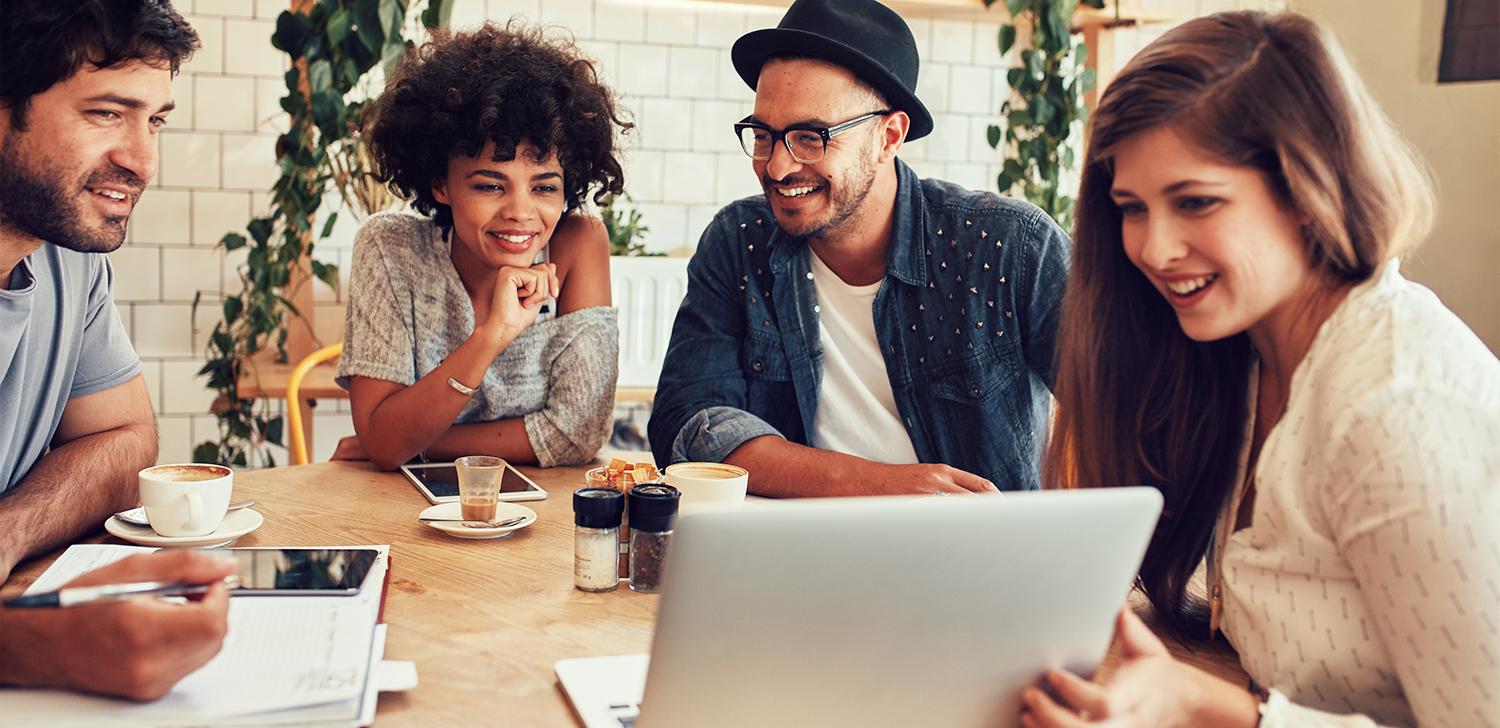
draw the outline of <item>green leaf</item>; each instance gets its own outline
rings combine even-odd
[[[1025,73],[1024,69],[1018,68],[1012,68],[1007,73],[1007,83],[1014,89],[1018,90],[1025,77]]]
[[[1042,95],[1033,99],[1031,106],[1031,114],[1034,120],[1038,124],[1045,125],[1053,116],[1054,107],[1048,100],[1046,96]]]
[[[272,233],[273,225],[269,218],[256,218],[247,223],[247,230],[258,245],[264,246]]]
[[[1079,42],[1075,50],[1075,60],[1074,62],[1076,67],[1084,67],[1089,57],[1090,50],[1088,44]]]
[[[398,43],[404,16],[404,3],[397,0],[380,0],[378,12],[381,24],[381,28],[388,46],[394,40]]]
[[[219,244],[227,251],[233,251],[245,246],[248,243],[245,237],[237,233],[232,232],[224,235]]]
[[[338,215],[338,212],[334,210],[326,221],[318,237],[322,239],[329,237],[336,223]]]
[[[1001,26],[998,37],[998,45],[1001,56],[1006,55],[1013,46],[1017,37],[1017,28],[1013,25],[1008,24]]]
[[[346,9],[340,8],[330,16],[326,24],[326,35],[329,47],[334,48],[340,47],[351,32],[352,18]]]
[[[1002,131],[1000,127],[996,125],[989,125],[987,128],[987,139],[988,145],[992,148],[997,148],[1001,140]]]
[[[384,34],[382,28],[380,14],[380,0],[353,0],[353,8],[356,24],[355,29],[363,47],[372,56],[377,56],[384,43]]]
[[[224,321],[228,324],[233,324],[239,317],[243,311],[243,302],[237,297],[226,298],[223,304]]]
[[[283,426],[284,422],[283,417],[278,415],[265,423],[264,434],[266,440],[279,445],[283,444]]]
[[[312,106],[313,121],[326,136],[338,137],[337,129],[341,120],[342,103],[339,97],[330,91],[325,90],[312,93]]]
[[[333,66],[327,59],[321,59],[310,63],[309,68],[309,82],[310,90],[314,93],[327,90],[332,86],[333,78]]]
[[[339,281],[339,267],[335,264],[329,264],[314,260],[311,263],[311,267],[314,277],[321,281],[334,291],[338,291]]]
[[[1094,69],[1089,68],[1084,70],[1080,78],[1080,89],[1081,93],[1086,93],[1093,88],[1096,82],[1097,75]]]
[[[1008,192],[1014,186],[1014,179],[1009,175],[1002,172],[997,177],[997,187],[999,192],[1004,193]]]
[[[273,47],[289,54],[294,62],[302,56],[307,37],[315,32],[311,21],[306,15],[284,11],[277,18],[276,29],[271,38]]]
[[[1032,0],[1006,0],[1006,4],[1007,10],[1013,19],[1030,6]]]
[[[1029,75],[1035,78],[1040,78],[1043,73],[1043,57],[1041,52],[1036,50],[1028,50],[1023,53],[1023,58],[1024,66]]]
[[[387,43],[382,52],[382,63],[385,74],[389,77],[394,74],[397,69],[406,56],[406,47],[397,37],[394,41]]]
[[[453,0],[430,0],[427,7],[421,15],[421,20],[425,28],[445,27],[450,24],[453,5]],[[994,0],[986,0],[987,5]]]

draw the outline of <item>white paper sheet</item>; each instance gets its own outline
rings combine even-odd
[[[332,720],[352,724],[358,720],[372,666],[384,652],[375,650],[375,629],[390,547],[376,546],[381,552],[364,590],[354,597],[238,597],[230,600],[228,632],[222,651],[206,665],[182,680],[165,698],[144,704],[49,690],[0,690],[0,714],[55,726],[151,725],[156,726],[194,725],[254,714],[253,722],[323,722]],[[54,589],[85,571],[151,548],[110,545],[73,545],[44,573],[27,593]]]

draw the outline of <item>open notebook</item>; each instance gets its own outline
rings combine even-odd
[[[386,626],[378,623],[389,564],[389,546],[368,546],[382,552],[360,594],[350,597],[238,597],[230,600],[229,629],[221,652],[206,665],[186,677],[163,699],[144,704],[54,690],[0,689],[0,715],[27,724],[55,726],[149,725],[153,726],[228,725],[262,725],[365,726],[373,722],[377,694],[380,689],[404,689],[415,686],[415,672],[410,663],[382,663]],[[28,590],[28,594],[55,589],[82,573],[133,554],[155,550],[136,546],[84,544],[71,546]]]

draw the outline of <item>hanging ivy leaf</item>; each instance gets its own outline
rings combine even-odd
[[[339,283],[339,268],[312,258],[314,243],[331,235],[339,215],[336,209],[323,216],[321,228],[313,226],[332,186],[368,172],[347,166],[356,156],[349,154],[350,134],[363,108],[362,102],[345,100],[366,73],[382,62],[392,71],[410,45],[401,33],[409,9],[422,8],[421,0],[312,0],[301,13],[281,12],[271,42],[292,61],[282,80],[286,90],[279,107],[288,114],[288,129],[275,139],[278,178],[271,186],[270,213],[253,218],[244,231],[227,232],[219,242],[226,252],[245,249],[244,260],[234,268],[243,290],[220,299],[223,319],[214,326],[206,347],[208,358],[198,373],[218,395],[219,438],[196,447],[195,459],[226,464],[275,465],[266,444],[281,441],[282,419],[268,415],[268,401],[239,398],[238,379],[243,363],[273,348],[277,360],[285,362],[289,317],[301,316],[287,289],[294,279],[292,272],[308,265],[314,277],[331,287]],[[447,21],[452,9],[452,0],[428,0],[421,16],[428,28]],[[201,295],[194,298],[195,314]]]
[[[1000,53],[1002,57],[1007,54],[1014,45],[1017,37],[1016,26],[1008,24],[1001,26],[998,37],[998,45]]]
[[[421,21],[425,28],[432,28],[449,25],[453,6],[452,0],[431,0],[421,16]],[[987,6],[995,0],[985,0]],[[1101,4],[1104,0],[1098,0]]]
[[[276,23],[276,29],[271,38],[272,45],[277,49],[287,53],[294,61],[300,58],[308,36],[313,33],[312,23],[306,15],[283,11],[278,16]]]
[[[1002,57],[1015,50],[1022,22],[1028,25],[1030,46],[1021,50],[1017,64],[1007,71],[1006,80],[1011,92],[1000,108],[1006,123],[1004,133],[1006,160],[995,182],[1002,193],[1015,192],[1048,211],[1065,229],[1070,227],[1074,206],[1070,197],[1061,190],[1060,178],[1075,169],[1074,143],[1070,141],[1075,123],[1081,127],[1088,115],[1081,99],[1095,81],[1095,73],[1086,67],[1089,49],[1071,32],[1072,14],[1081,3],[1096,8],[1103,6],[1102,0],[1006,0],[1012,22],[1000,25],[996,43]],[[986,140],[994,148],[1000,148],[995,127],[986,128]]]

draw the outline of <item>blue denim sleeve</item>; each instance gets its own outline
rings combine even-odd
[[[648,438],[658,465],[684,461],[721,461],[742,443],[757,436],[781,434],[767,422],[745,410],[746,383],[740,360],[741,343],[746,335],[746,312],[738,283],[741,275],[737,265],[731,206],[718,215],[703,234],[688,267],[688,289],[676,317],[659,381],[648,426]]]
[[[1034,206],[1026,237],[1026,259],[1020,268],[1022,286],[1018,293],[1018,314],[1024,337],[1027,366],[1045,382],[1049,390],[1055,386],[1057,329],[1064,294],[1069,274],[1071,241],[1049,214]]]

